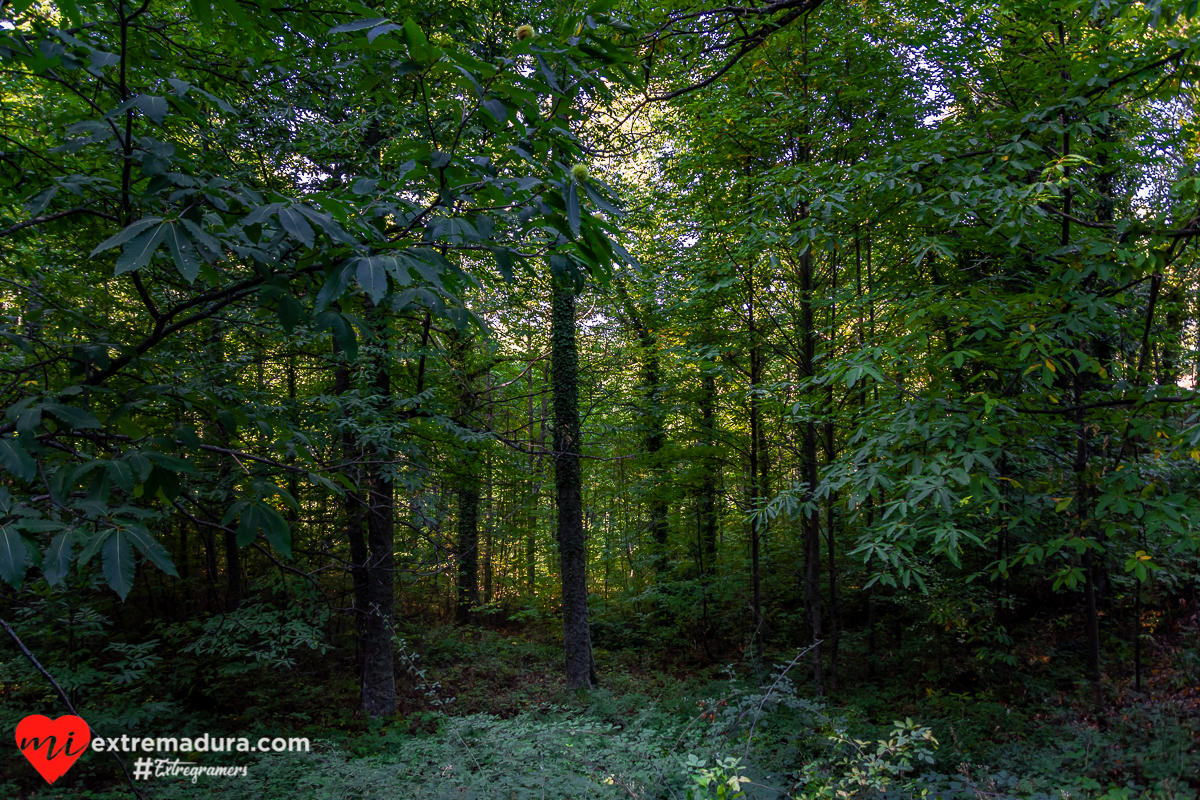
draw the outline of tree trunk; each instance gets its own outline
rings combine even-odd
[[[873,680],[875,676],[876,648],[876,611],[875,588],[873,584],[867,590],[868,615],[867,660],[867,668],[868,678]]]
[[[240,605],[242,599],[241,562],[236,533],[232,530],[225,530],[223,536],[226,568],[225,572],[226,584],[225,611],[230,612],[235,611]],[[226,379],[224,336],[216,320],[211,320],[210,325],[210,335],[209,348],[216,365],[214,372],[214,383],[219,387],[225,385]],[[221,458],[218,469],[217,488],[221,498],[220,503],[224,504],[229,496],[229,479],[231,471],[226,458]],[[231,447],[230,432],[224,424],[218,420],[215,425],[219,445],[227,449]]]
[[[287,415],[289,425],[296,429],[300,426],[296,417],[297,384],[296,351],[292,350],[286,357],[286,370],[287,388],[289,401]],[[297,472],[289,471],[287,479],[289,493],[299,507],[299,478]],[[288,508],[287,516],[291,529],[298,534],[302,529],[299,525],[299,511]],[[295,465],[296,459],[294,454],[287,458],[287,464]]]
[[[1089,460],[1089,453],[1086,414],[1083,404],[1083,377],[1076,359],[1072,382],[1075,407],[1077,447],[1073,466],[1075,474],[1075,498],[1080,536],[1086,541],[1089,533],[1096,533],[1090,529],[1090,496],[1087,472]],[[1095,712],[1102,715],[1104,706],[1101,681],[1100,640],[1093,548],[1089,543],[1083,555],[1082,564],[1085,580],[1085,627],[1088,640],[1088,676],[1092,686],[1093,702]],[[1067,229],[1064,227],[1063,238],[1067,238]]]
[[[494,526],[495,510],[494,505],[491,462],[491,453],[489,449],[485,465],[486,476],[485,531],[485,547],[483,555],[483,600],[484,604],[491,604],[493,597],[494,541]],[[489,414],[489,428],[494,429],[494,423]]]
[[[216,552],[216,536],[205,530],[201,530],[200,534],[203,541],[207,582],[205,593],[206,609],[210,611],[216,610],[217,598],[218,563]]]
[[[648,465],[653,477],[653,483],[648,500],[649,512],[648,526],[651,536],[651,548],[654,572],[660,577],[668,568],[668,555],[667,550],[669,506],[666,494],[666,471],[662,453],[666,438],[664,412],[662,400],[661,367],[657,338],[650,327],[652,318],[650,313],[645,313],[635,305],[619,281],[617,287],[626,314],[638,337],[642,352],[642,391],[644,398],[642,417],[645,430],[643,445]]]
[[[663,450],[666,437],[661,393],[660,368],[656,339],[648,333],[643,340],[643,346],[646,350],[646,362],[644,370],[648,428],[645,440],[645,448],[654,478],[654,483],[650,500],[650,529],[652,533],[656,572],[660,578],[669,567],[669,562],[667,549],[669,508],[667,496],[666,475],[667,471],[663,461]]]
[[[1088,662],[1089,680],[1092,686],[1093,704],[1097,713],[1103,713],[1104,703],[1101,681],[1098,614],[1096,598],[1093,551],[1090,547],[1085,552],[1083,558],[1083,568],[1085,576],[1085,620],[1088,642]]]
[[[1142,693],[1142,683],[1141,632],[1142,628],[1141,619],[1141,605],[1142,581],[1137,578],[1134,589],[1135,594],[1134,615],[1134,653],[1135,691],[1138,695]]]
[[[456,553],[458,557],[457,568],[457,596],[455,606],[455,621],[462,625],[470,620],[472,610],[479,605],[479,573],[480,457],[479,447],[474,443],[465,443],[459,456],[459,467],[455,492],[458,512]],[[468,363],[472,340],[460,333],[451,333],[451,361],[459,375],[460,386],[459,413],[465,418],[470,416],[476,407],[475,374]]]
[[[225,606],[227,612],[235,611],[240,605],[242,598],[241,567],[240,554],[236,539],[236,532],[228,529],[224,534],[224,546],[226,561],[226,597]]]
[[[812,633],[814,690],[816,696],[823,696],[825,692],[822,662],[822,619],[820,581],[820,515],[813,509],[802,514],[802,526],[805,557],[804,576],[804,594]],[[800,256],[800,271],[802,295],[802,362],[801,366],[806,378],[814,377],[815,345],[816,337],[813,306],[813,278],[810,252],[807,248]],[[817,453],[818,439],[816,424],[811,417],[805,423],[803,436],[804,478],[808,485],[806,498],[810,503],[818,481]]]
[[[580,451],[580,419],[578,409],[578,360],[575,325],[576,299],[570,290],[556,286],[553,295],[552,326],[552,379],[551,384],[554,407],[553,429],[557,502],[557,532],[561,573],[567,687],[574,689],[588,689],[596,685],[588,618],[586,560],[587,555],[585,531],[583,526]]]
[[[1083,377],[1077,357],[1073,357],[1073,373],[1072,386],[1074,398],[1077,445],[1074,465],[1077,515],[1079,522],[1079,535],[1086,540],[1089,531],[1090,497],[1087,473],[1089,457],[1086,411],[1083,405]],[[1101,683],[1100,644],[1093,549],[1089,544],[1084,551],[1082,562],[1085,579],[1085,626],[1088,639],[1088,673],[1092,688],[1094,709],[1098,715],[1103,713],[1103,693]],[[1061,222],[1060,246],[1064,249],[1069,245],[1073,192],[1068,182],[1063,194],[1064,213]],[[1064,158],[1071,154],[1071,138],[1065,111],[1060,111],[1060,123],[1063,127],[1062,150]],[[1061,22],[1058,26],[1059,47],[1065,52],[1065,29]],[[1065,167],[1064,178],[1069,181],[1071,173],[1070,167]],[[1062,74],[1065,83],[1071,78],[1065,70]]]
[[[835,495],[832,491],[828,496],[826,505],[827,525],[827,548],[830,612],[829,653],[829,666],[828,685],[831,690],[836,690],[838,683],[838,660],[839,626],[835,550],[836,515]],[[826,428],[828,457],[827,462],[832,461],[833,441],[833,423],[827,423]]]
[[[373,718],[395,713],[397,699],[394,672],[394,651],[392,642],[394,631],[394,506],[393,487],[380,462],[390,459],[390,453],[373,448],[367,470],[368,504],[367,510],[366,617],[364,626],[361,695],[363,711]],[[377,332],[379,349],[374,360],[375,380],[375,393],[379,397],[378,408],[380,415],[390,411],[390,366],[386,322],[380,320]]]
[[[761,506],[765,502],[760,477],[760,463],[765,457],[762,448],[763,441],[760,402],[758,390],[762,377],[762,359],[758,340],[753,273],[748,275],[748,331],[750,338],[749,412],[750,440],[748,483],[748,506],[752,515],[750,525],[750,540],[751,602],[753,633],[751,644],[753,657],[761,658],[763,625],[760,574],[760,543],[764,517]]]
[[[534,596],[536,581],[536,549],[537,507],[540,494],[538,460],[536,453],[544,448],[544,412],[540,420],[535,420],[534,405],[534,364],[532,360],[526,373],[527,417],[529,450],[528,463],[528,476],[529,496],[526,500],[527,512],[527,521],[524,558],[526,595],[531,598]],[[532,333],[527,338],[530,359],[534,357],[532,349]],[[535,437],[535,421],[536,421],[538,433]]]
[[[802,535],[805,558],[804,571],[804,595],[813,644],[812,658],[815,695],[823,696],[825,692],[822,665],[822,618],[820,584],[820,532],[819,515],[814,508],[802,514]],[[816,336],[813,303],[814,287],[810,245],[806,245],[800,255],[801,303],[801,369],[804,379],[811,380],[815,377],[815,358]],[[810,504],[817,485],[817,458],[818,436],[815,422],[810,411],[804,427],[802,446],[803,454],[802,475],[808,486],[805,499]],[[802,29],[801,52],[803,95],[806,99],[810,96],[808,78],[808,18],[805,16]],[[802,121],[801,135],[802,139],[798,160],[807,167],[811,156],[809,140],[811,121],[806,118]],[[799,210],[800,220],[807,219],[810,210],[804,203]]]
[[[479,517],[480,493],[472,474],[462,478],[463,482],[457,490],[458,510],[457,542],[458,564],[458,600],[456,610],[456,620],[460,625],[468,622],[472,611],[479,603],[478,583]]]
[[[190,565],[189,538],[187,525],[185,521],[181,518],[179,525],[179,549],[178,554],[175,560],[178,570],[180,579],[184,586],[186,591],[189,591]]]
[[[699,402],[701,414],[701,445],[706,451],[701,461],[702,474],[701,479],[699,510],[701,570],[703,574],[710,575],[715,571],[716,549],[718,530],[718,467],[714,451],[716,444],[715,409],[717,394],[715,374],[705,373],[702,379],[702,389]]]
[[[838,662],[839,628],[836,570],[836,492],[831,490],[826,501],[828,571],[830,620],[829,641],[829,664],[828,685],[831,690],[836,690],[838,683]],[[827,419],[825,423],[825,464],[831,467],[836,457],[836,444],[833,418],[835,410],[833,385],[829,385],[826,406]],[[835,252],[831,262],[829,293],[834,299],[837,295],[837,257]],[[831,337],[837,329],[837,307],[835,299],[830,305],[830,324]],[[831,338],[828,345],[827,360],[834,357],[834,342]]]
[[[368,605],[367,596],[367,570],[368,550],[364,530],[364,513],[366,505],[360,492],[348,489],[342,496],[342,513],[344,534],[350,550],[350,568],[353,591],[353,601],[356,649],[355,659],[361,681],[364,654],[365,626]],[[341,415],[342,474],[356,487],[361,485],[361,476],[358,464],[362,454],[352,427],[343,411]],[[342,398],[351,391],[350,365],[342,357],[341,351],[335,340],[333,347],[333,355],[336,360],[334,394]]]

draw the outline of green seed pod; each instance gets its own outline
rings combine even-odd
[[[521,40],[530,39],[535,37],[536,33],[535,29],[531,25],[523,24],[516,29],[516,39]]]
[[[571,167],[571,174],[576,181],[581,183],[587,179],[589,172],[587,166],[583,164],[577,163]]]

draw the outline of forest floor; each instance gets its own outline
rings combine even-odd
[[[874,796],[871,780],[894,796],[923,788],[944,797],[1125,800],[1132,797],[1194,799],[1200,786],[1200,663],[1190,627],[1178,625],[1161,633],[1144,657],[1143,694],[1135,694],[1130,669],[1107,673],[1105,716],[1092,713],[1076,646],[1066,627],[1043,626],[1042,641],[1027,639],[1011,654],[1019,663],[988,665],[967,649],[946,647],[941,637],[910,635],[901,648],[881,650],[870,675],[861,638],[842,637],[840,687],[821,700],[812,696],[804,659],[780,681],[778,667],[793,660],[796,648],[770,648],[757,663],[735,650],[718,659],[684,646],[597,647],[595,655],[602,686],[588,694],[569,691],[562,680],[560,646],[553,624],[525,624],[460,628],[433,626],[406,640],[400,651],[400,711],[385,721],[364,720],[356,711],[357,691],[351,665],[329,657],[309,659],[287,681],[251,672],[175,702],[191,730],[242,736],[307,734],[315,744],[310,755],[227,758],[226,763],[249,764],[247,779],[200,778],[196,785],[162,778],[138,784],[151,797],[358,798],[469,798],[716,797],[715,782],[741,777],[740,791],[753,798]],[[54,789],[0,779],[0,796],[110,800],[133,795],[110,781],[100,754],[87,753],[91,766],[68,775]],[[874,761],[866,756],[894,742],[897,719],[928,730],[937,742],[931,762],[896,770],[919,746]],[[1105,652],[1111,663],[1128,654],[1115,639]],[[223,763],[210,753],[190,758],[201,763]]]

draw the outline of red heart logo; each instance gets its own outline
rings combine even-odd
[[[86,749],[91,740],[90,728],[82,718],[72,715],[62,716],[54,720],[42,715],[30,715],[21,720],[16,729],[16,741],[19,749],[48,783],[52,784],[70,769]]]

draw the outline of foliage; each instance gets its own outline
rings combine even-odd
[[[96,729],[238,727],[280,719],[325,741],[319,754],[256,761],[253,794],[530,796],[1188,798],[1200,773],[1194,680],[1200,672],[1200,342],[1197,4],[1018,0],[723,3],[627,0],[260,4],[259,0],[12,1],[0,4],[0,612]],[[60,707],[43,674],[16,650],[0,650],[4,721]],[[556,489],[579,483],[582,529],[559,527]],[[575,697],[560,683],[564,655],[577,674],[594,666],[603,689]],[[85,763],[70,791],[108,791],[109,768]],[[589,597],[563,590],[564,561],[583,570]],[[579,427],[557,423],[554,407],[578,410]]]
[[[425,21],[437,45],[411,17],[344,20],[351,7],[284,15],[224,2],[190,20],[148,3],[137,9],[73,6],[66,30],[55,12],[25,4],[5,35],[9,100],[24,116],[10,128],[18,152],[5,175],[13,190],[8,212],[29,214],[7,234],[26,236],[25,256],[6,266],[28,312],[10,317],[6,424],[0,453],[15,484],[4,489],[0,575],[14,587],[48,555],[58,580],[76,559],[81,567],[100,553],[106,583],[124,598],[132,588],[135,550],[173,576],[172,560],[150,531],[176,510],[219,530],[235,522],[241,548],[262,537],[284,558],[291,556],[292,532],[282,512],[297,509],[295,476],[338,495],[348,487],[330,480],[320,437],[284,408],[250,401],[221,378],[226,325],[270,323],[285,340],[299,330],[354,359],[372,308],[385,303],[395,315],[432,312],[461,328],[470,321],[457,296],[480,283],[456,262],[490,252],[502,277],[513,281],[513,268],[552,248],[551,268],[571,281],[606,270],[614,255],[606,221],[580,208],[613,208],[595,179],[579,179],[557,160],[578,146],[567,129],[577,97],[603,103],[616,59],[603,36],[604,6],[587,9],[585,34],[564,41],[576,22],[570,15],[550,19],[553,36],[504,46],[455,12]],[[277,169],[258,175],[245,160],[279,124],[292,133],[271,155]],[[206,455],[247,460],[259,467],[241,480],[201,470]],[[210,37],[225,23],[241,27],[243,41],[225,48]],[[374,160],[326,147],[331,132],[343,147],[365,140]],[[216,477],[219,514],[194,495]],[[340,88],[357,83],[359,92],[329,103],[319,87]],[[105,297],[72,291],[83,275]],[[391,115],[377,100],[410,95]],[[376,434],[394,438],[411,412]],[[39,259],[28,237],[36,232],[50,260]],[[197,362],[186,355],[207,339],[209,349]],[[204,356],[216,356],[218,375],[208,374]],[[304,113],[295,114],[296,91],[306,94]],[[403,449],[385,437],[381,453]]]

